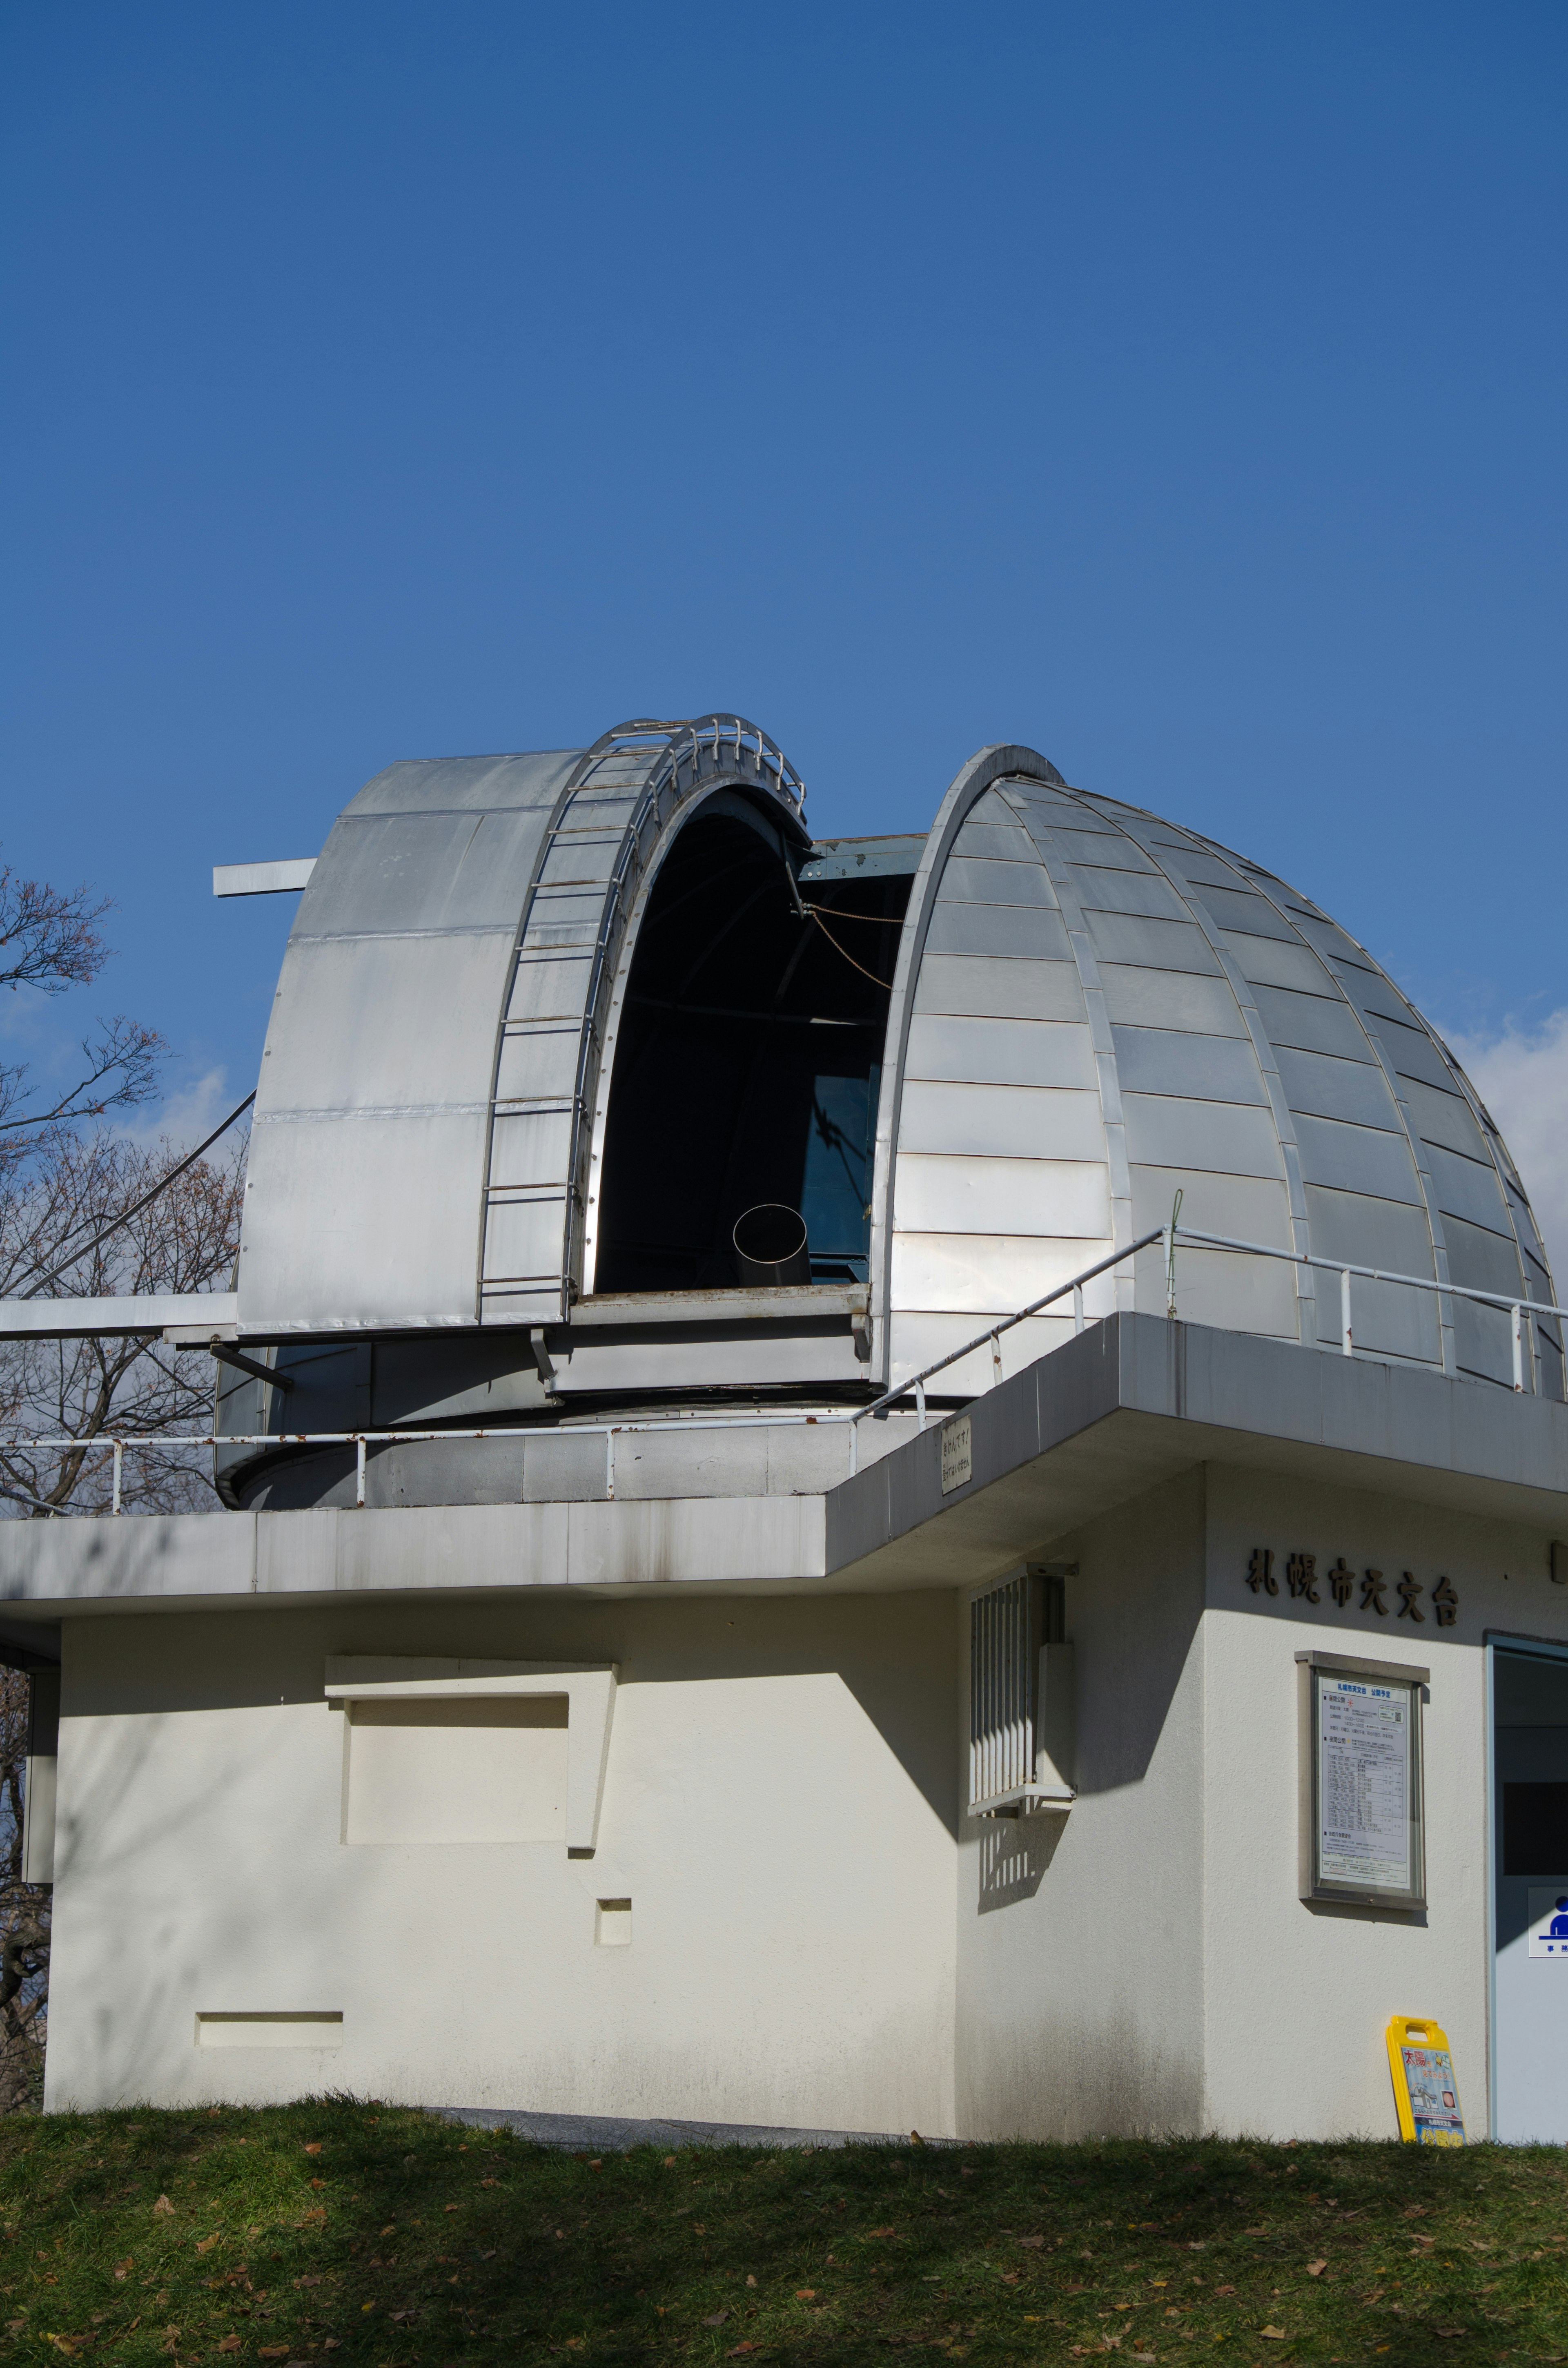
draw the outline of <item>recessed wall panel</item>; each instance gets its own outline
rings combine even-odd
[[[1444,1214],[1443,1228],[1450,1281],[1474,1289],[1497,1292],[1512,1297],[1523,1289],[1521,1266],[1514,1241],[1493,1230],[1478,1226],[1455,1216]]]
[[[1234,1176],[1283,1177],[1283,1162],[1271,1112],[1265,1109],[1124,1091],[1122,1101],[1130,1160],[1144,1165],[1221,1171]]]
[[[1255,983],[1255,1002],[1263,1026],[1276,1050],[1291,1046],[1348,1060],[1375,1064],[1377,1054],[1353,1010],[1335,994],[1325,973],[1317,990],[1308,992]]]
[[[910,1024],[905,1077],[945,1081],[1095,1088],[1097,1085],[1088,1026],[920,1014]]]
[[[359,1701],[349,1704],[348,1759],[344,1839],[350,1844],[436,1845],[565,1841],[568,1699],[562,1697]]]
[[[1399,1110],[1382,1071],[1366,1060],[1352,1060],[1277,1045],[1276,1063],[1288,1104],[1293,1112],[1327,1117],[1363,1126],[1403,1133]]]
[[[1256,1056],[1247,1038],[1189,1033],[1172,1029],[1118,1026],[1112,1030],[1122,1092],[1145,1092],[1262,1106],[1267,1098]]]
[[[1421,1186],[1406,1135],[1303,1114],[1297,1116],[1295,1125],[1302,1179],[1385,1200],[1422,1203]]]
[[[1040,862],[973,859],[957,855],[949,858],[943,873],[940,894],[943,903],[956,900],[987,905],[1055,907],[1056,896]]]
[[[1182,1192],[1181,1225],[1275,1247],[1291,1248],[1289,1201],[1283,1182],[1188,1169],[1133,1165],[1130,1170],[1134,1236],[1168,1223],[1177,1190]],[[1153,1304],[1163,1306],[1163,1297]]]
[[[1512,1230],[1502,1183],[1489,1160],[1485,1165],[1436,1144],[1428,1144],[1427,1160],[1437,1190],[1439,1208],[1447,1214],[1455,1215],[1504,1235],[1511,1235]]]
[[[1292,988],[1310,994],[1337,996],[1337,985],[1324,965],[1302,945],[1235,930],[1226,931],[1227,944],[1244,976],[1254,985]]]
[[[1424,1204],[1415,1205],[1310,1183],[1304,1188],[1312,1250],[1314,1255],[1419,1276],[1434,1274],[1431,1231]]]
[[[1197,923],[1170,921],[1096,911],[1086,912],[1085,922],[1098,960],[1174,971],[1219,974],[1221,967]]]
[[[938,953],[969,954],[1071,961],[1071,944],[1059,911],[1021,906],[991,906],[937,900],[927,932],[926,951]]]
[[[1108,1016],[1115,1022],[1134,1026],[1246,1039],[1248,1027],[1228,981],[1221,976],[1203,976],[1188,972],[1169,972],[1103,962],[1097,966]]]
[[[914,1002],[915,1011],[1083,1023],[1086,1016],[1076,965],[1066,962],[935,954],[928,951],[920,966]]]
[[[898,1232],[1006,1235],[1029,1232],[1092,1238],[1108,1237],[1111,1229],[1108,1174],[1103,1163],[900,1155],[895,1171],[894,1223]]]
[[[1073,882],[1085,910],[1185,922],[1190,917],[1179,895],[1161,875],[1078,865],[1073,867]]]
[[[893,1251],[894,1303],[903,1309],[961,1310],[979,1315],[1013,1311],[1059,1286],[1109,1254],[1109,1239],[1054,1238],[1048,1240],[1023,1235],[931,1235],[901,1232],[895,1238]]]
[[[1105,1133],[1097,1092],[929,1082],[909,1078],[903,1096],[899,1139],[903,1152],[958,1153],[1040,1158],[1103,1160],[1106,1156]]]

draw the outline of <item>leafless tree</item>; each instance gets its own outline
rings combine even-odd
[[[184,1155],[165,1142],[151,1149],[102,1133],[84,1137],[59,1131],[39,1145],[25,1169],[0,1189],[0,1296],[15,1289],[14,1276],[65,1265],[51,1292],[59,1297],[156,1292],[195,1293],[229,1285],[237,1254],[244,1140],[162,1183]],[[8,1440],[51,1437],[74,1442],[66,1450],[0,1446],[0,1489],[12,1514],[107,1513],[113,1498],[110,1437],[147,1439],[210,1429],[214,1375],[210,1359],[170,1349],[155,1336],[17,1341],[0,1348],[0,1434]],[[127,1510],[168,1512],[217,1508],[207,1452],[148,1446],[126,1452],[120,1500]],[[101,1240],[96,1239],[139,1202],[146,1203]],[[92,1244],[85,1255],[70,1258],[74,1239]]]
[[[20,1670],[0,1666],[0,2113],[40,2108],[47,2017],[47,1975],[51,1914],[50,1887],[22,1882],[23,1775],[28,1743],[29,1680]]]
[[[155,1033],[122,1018],[97,1024],[65,1090],[35,1089],[25,1064],[0,1065],[0,1296],[104,1296],[149,1292],[197,1292],[227,1285],[235,1262],[244,1144],[232,1141],[217,1157],[194,1162],[166,1141],[151,1147],[113,1133],[104,1121],[151,1098],[163,1046]],[[0,1517],[41,1518],[108,1512],[112,1495],[112,1436],[148,1438],[210,1428],[213,1369],[205,1356],[178,1357],[155,1336],[0,1342]],[[36,2109],[42,2099],[51,1891],[21,1880],[30,1686],[24,1670],[0,1665],[0,2112]],[[84,889],[61,893],[0,867],[0,986],[53,995],[95,980],[108,954],[98,926],[108,907]],[[216,1508],[207,1455],[153,1445],[126,1457],[121,1502],[128,1510],[167,1511]],[[17,1444],[41,1436],[70,1441],[59,1450]]]
[[[0,1176],[11,1176],[27,1166],[44,1138],[146,1100],[154,1089],[157,1063],[164,1048],[157,1034],[120,1016],[97,1023],[96,1032],[82,1042],[76,1074],[67,1088],[41,1094],[30,1085],[27,1064],[0,1064]],[[86,888],[60,893],[44,883],[19,879],[9,866],[0,866],[0,985],[53,996],[97,979],[109,951],[97,927],[108,908],[107,901],[93,902]]]

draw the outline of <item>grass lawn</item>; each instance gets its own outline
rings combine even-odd
[[[1379,2364],[1568,2357],[1568,2218],[1563,2155],[1556,2149],[1435,2151],[1373,2143],[1282,2147],[1217,2143],[884,2147],[805,2153],[726,2149],[576,2157],[377,2105],[336,2100],[269,2111],[132,2112],[0,2122],[0,2359],[312,2362],[319,2368],[416,2368],[509,2360],[867,2362],[917,2349],[976,2362],[1070,2362],[1111,2348],[1123,2362],[1220,2358],[1241,2368],[1289,2360]]]

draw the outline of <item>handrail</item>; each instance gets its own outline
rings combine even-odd
[[[1388,1282],[1506,1308],[1513,1318],[1513,1390],[1523,1393],[1523,1321],[1527,1314],[1568,1323],[1568,1312],[1555,1304],[1216,1235],[1178,1224],[1179,1195],[1170,1221],[1106,1256],[902,1381],[863,1406],[839,1412],[792,1412],[781,1408],[763,1414],[669,1416],[611,1423],[565,1423],[545,1430],[523,1426],[244,1434],[102,1434],[92,1440],[45,1437],[0,1441],[0,1453],[17,1448],[97,1453],[108,1447],[113,1454],[113,1513],[120,1514],[123,1453],[142,1449],[354,1445],[356,1449],[356,1505],[364,1508],[368,1445],[463,1440],[604,1438],[606,1444],[606,1499],[614,1499],[614,1439],[620,1434],[724,1432],[748,1428],[810,1427],[849,1429],[850,1473],[858,1472],[858,1424],[913,1395],[919,1431],[926,1427],[926,1383],[989,1344],[993,1353],[993,1387],[1002,1381],[1001,1335],[1072,1294],[1075,1335],[1085,1329],[1083,1286],[1158,1242],[1165,1245],[1167,1317],[1176,1318],[1175,1259],[1178,1246],[1267,1258],[1340,1274],[1341,1283],[1341,1349],[1346,1357],[1356,1353],[1349,1306],[1352,1278]]]
[[[914,1390],[924,1429],[924,1383],[937,1373],[989,1343],[993,1345],[994,1379],[1000,1380],[999,1336],[1072,1292],[1074,1295],[1075,1332],[1083,1331],[1082,1285],[1154,1243],[1168,1238],[1170,1227],[1158,1227],[1097,1262],[1012,1315],[987,1328],[961,1346],[906,1378],[849,1417],[857,1421],[877,1414],[881,1409]]]
[[[1517,1394],[1524,1392],[1524,1316],[1528,1314],[1568,1322],[1568,1312],[1551,1303],[1382,1269],[1180,1227],[1171,1228],[1174,1243],[1269,1258],[1340,1274],[1341,1282],[1341,1349],[1346,1357],[1354,1354],[1350,1286],[1353,1277],[1428,1291],[1438,1296],[1457,1296],[1509,1311],[1512,1321],[1513,1388]]]

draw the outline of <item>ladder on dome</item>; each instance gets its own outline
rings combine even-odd
[[[630,894],[647,858],[643,841],[652,818],[655,841],[672,806],[702,781],[724,776],[756,780],[802,813],[805,788],[777,746],[744,718],[713,715],[696,722],[637,720],[608,733],[581,757],[557,799],[537,858],[513,963],[493,1075],[479,1285],[479,1320],[541,1326],[567,1314],[572,1225],[584,1129],[597,1050],[595,1024],[607,962],[629,915]],[[562,1148],[544,1174],[507,1176],[506,1136],[514,1132]],[[513,1069],[525,1079],[550,1078],[546,1092],[508,1094],[503,1090]],[[541,1122],[514,1131],[509,1120]]]

